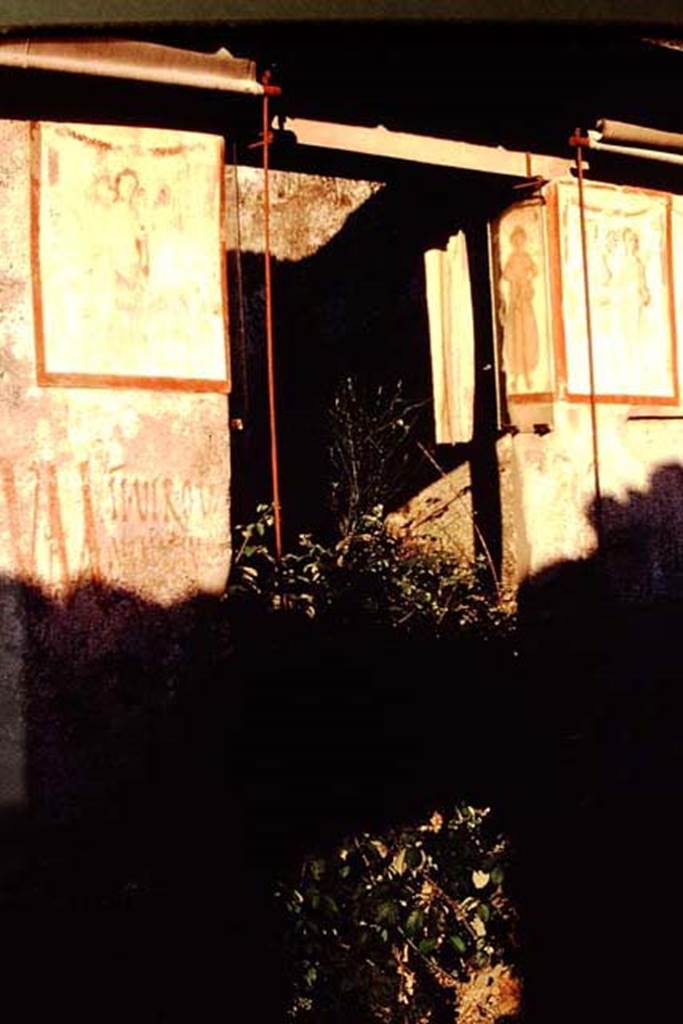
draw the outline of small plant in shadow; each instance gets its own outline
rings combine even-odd
[[[361,524],[362,519],[379,506],[389,508],[406,487],[407,480],[414,475],[419,460],[415,443],[420,417],[427,402],[410,402],[404,395],[400,380],[394,387],[380,386],[366,393],[355,378],[347,377],[339,385],[333,399],[329,415],[331,440],[329,449],[332,481],[331,490],[331,505],[337,517],[339,533],[343,537],[355,532]]]
[[[331,436],[330,452],[332,504],[338,518],[338,540],[325,543],[306,533],[299,536],[296,546],[280,559],[275,558],[272,540],[273,515],[270,505],[258,505],[253,522],[236,527],[235,555],[229,595],[233,601],[263,612],[286,611],[338,629],[391,630],[401,634],[437,638],[472,632],[482,637],[510,632],[513,622],[511,606],[502,599],[489,556],[464,562],[453,552],[427,538],[407,538],[392,528],[386,513],[426,451],[416,435],[421,403],[408,403],[399,384],[392,390],[380,387],[365,397],[353,378],[346,378],[337,390],[330,414]]]
[[[454,1020],[454,1009],[468,1005],[480,1021],[494,1020],[518,1010],[520,986],[506,965],[514,947],[515,914],[503,888],[508,861],[508,844],[493,828],[488,810],[460,804],[446,814],[435,811],[426,822],[385,830],[377,835],[365,832],[349,837],[333,849],[307,857],[295,882],[279,885],[278,894],[284,914],[291,993],[289,1019],[327,1024],[350,1020],[423,1024]],[[473,997],[473,980],[479,979],[479,994]]]

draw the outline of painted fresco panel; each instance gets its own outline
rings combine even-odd
[[[223,145],[220,137],[154,129],[41,123],[34,126],[34,247],[39,379],[42,383],[125,384],[131,380],[141,386],[203,381],[203,390],[226,390],[227,374],[222,201]]]
[[[30,189],[33,148],[27,123],[0,121],[0,368],[0,416],[4,437],[0,460],[0,574],[5,580],[37,588],[44,594],[62,598],[90,580],[111,591],[158,605],[171,606],[199,592],[220,594],[224,591],[230,560],[230,446],[227,397],[223,394],[139,389],[36,386],[31,215],[26,199]],[[0,624],[11,625],[12,612],[0,607]],[[0,651],[0,672],[9,661]]]
[[[508,398],[546,395],[553,390],[553,375],[547,282],[547,267],[544,226],[544,207],[535,202],[512,207],[501,216],[494,230],[494,291],[502,365],[505,376],[505,388]]]
[[[596,396],[606,398],[677,400],[674,327],[671,312],[668,223],[669,213],[667,196],[630,189],[590,184],[584,190]],[[578,191],[577,183],[564,182],[557,185],[560,234],[562,297],[567,392],[571,396],[590,395],[589,365]]]

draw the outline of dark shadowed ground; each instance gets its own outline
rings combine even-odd
[[[407,641],[373,631],[324,633],[285,616],[229,622],[224,602],[195,601],[170,610],[141,605],[129,595],[84,586],[65,607],[22,587],[23,614],[32,641],[23,694],[30,808],[3,821],[0,928],[8,985],[18,984],[26,1011],[37,1000],[44,1012],[69,1007],[70,1019],[183,1020],[246,1013],[254,1020],[282,1020],[281,940],[270,894],[273,881],[295,869],[302,854],[360,828],[410,820],[458,798],[489,804],[512,839],[518,863],[511,884],[522,918],[521,961],[527,973],[527,1020],[639,1020],[668,1016],[675,1008],[680,896],[681,698],[679,644],[681,609],[673,589],[645,607],[622,606],[604,582],[599,561],[557,566],[522,594],[522,621],[516,643]],[[621,565],[631,565],[645,542],[642,514],[678,497],[679,475],[672,469],[653,480],[651,491],[610,507],[606,517]]]

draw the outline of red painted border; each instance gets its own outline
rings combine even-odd
[[[671,361],[671,371],[673,379],[673,396],[606,394],[596,393],[594,402],[605,404],[641,405],[674,407],[680,405],[680,394],[678,376],[677,343],[672,268],[672,232],[671,228],[672,202],[670,194],[653,189],[639,188],[628,191],[663,198],[666,202],[666,234],[665,285],[668,289],[670,319]],[[549,218],[549,226],[552,220],[552,236],[556,262],[551,270],[551,284],[557,288],[558,311],[557,322],[557,376],[562,398],[573,403],[583,404],[592,402],[591,394],[569,393],[568,386],[566,338],[564,328],[562,279],[561,229],[559,203],[559,187],[570,182],[553,183],[548,190],[548,208],[553,211]],[[600,186],[604,183],[591,182],[589,187]],[[553,290],[553,304],[556,297]]]
[[[678,329],[676,313],[673,244],[673,198],[670,194],[668,198],[667,221],[667,265],[666,269],[669,299],[669,308],[673,349],[672,356],[672,371],[674,379],[674,391],[676,398],[676,404],[680,404],[680,383],[678,359]]]
[[[562,311],[561,246],[557,187],[550,186],[546,194],[548,249],[548,263],[551,317],[552,344],[555,363],[556,398],[564,399],[567,389],[567,376],[566,347],[564,329],[564,320]]]
[[[497,398],[500,425],[503,425],[503,394],[506,410],[510,414],[509,404],[546,404],[555,400],[555,394],[553,390],[541,392],[513,393],[504,384],[503,355],[504,333],[498,311],[498,299],[496,287],[499,283],[500,251],[500,222],[504,216],[514,210],[527,206],[537,206],[542,210],[546,204],[542,202],[520,200],[504,210],[488,224],[490,280],[490,296],[495,345],[494,346]],[[552,347],[552,309],[547,309],[547,327],[549,343]],[[544,217],[541,212],[541,230],[544,230]],[[512,424],[512,417],[508,415],[507,419],[508,425]],[[554,373],[551,366],[551,384]]]
[[[537,393],[511,394],[509,392],[506,399],[510,402],[523,403],[544,403],[554,401],[555,397],[554,392],[550,391],[551,392]]]
[[[151,377],[141,377],[121,375],[108,375],[48,372],[43,370],[37,374],[37,383],[42,386],[102,388],[143,388],[149,390],[161,390],[212,393],[229,393],[230,381],[218,381],[210,379]]]
[[[665,396],[656,396],[626,395],[611,394],[607,395],[596,395],[595,401],[604,404],[675,406],[679,406],[679,399],[678,395],[673,397]],[[574,403],[590,403],[591,399],[590,395],[567,393],[565,397],[567,401]]]
[[[31,279],[34,323],[34,332],[37,380],[39,384],[45,373],[44,325],[39,255],[40,251],[40,178],[42,143],[39,122],[31,121],[29,126],[30,154],[30,191],[29,195]]]

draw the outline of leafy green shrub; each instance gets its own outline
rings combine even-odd
[[[488,812],[461,804],[446,816],[435,812],[427,823],[354,836],[333,850],[306,858],[297,882],[283,882],[278,891],[285,915],[291,986],[290,1015],[317,1024],[375,1021],[407,1024],[452,1023],[454,1007],[467,977],[506,962],[513,939],[514,916],[502,888],[508,854],[503,839],[492,832]],[[332,409],[333,500],[339,521],[340,539],[324,543],[304,533],[294,548],[278,559],[274,554],[272,508],[260,504],[253,522],[237,527],[228,604],[248,613],[260,639],[265,618],[286,626],[288,646],[292,616],[309,627],[299,651],[308,650],[314,630],[346,641],[346,630],[356,634],[380,633],[379,650],[386,654],[386,636],[442,640],[467,636],[475,641],[506,638],[515,623],[509,607],[502,601],[487,559],[464,564],[453,552],[398,536],[388,527],[384,511],[410,461],[417,406],[408,406],[399,392],[377,391],[369,406],[360,401],[353,381],[346,381]],[[353,644],[353,650],[368,650],[364,644]],[[467,703],[458,696],[461,711]]]
[[[436,638],[474,630],[482,638],[511,628],[511,615],[491,591],[489,570],[483,559],[471,564],[462,564],[454,555],[415,545],[409,546],[386,529],[381,505],[359,517],[355,529],[330,547],[302,534],[297,547],[277,561],[271,546],[272,515],[268,506],[258,506],[258,517],[253,523],[236,528],[237,539],[230,594],[234,598],[249,599],[269,611],[283,610],[332,623],[337,627],[392,629],[406,635],[419,635]]]
[[[399,383],[392,388],[379,387],[366,393],[354,378],[345,378],[337,389],[330,412],[330,454],[332,503],[338,517],[339,540],[323,543],[304,533],[294,548],[278,560],[274,554],[272,540],[273,513],[269,505],[259,505],[253,522],[237,527],[230,596],[266,611],[286,611],[342,628],[389,629],[408,635],[439,637],[474,631],[481,637],[508,631],[513,623],[510,604],[502,598],[489,556],[467,564],[432,540],[410,541],[387,528],[385,510],[405,486],[405,477],[415,473],[415,459],[426,455],[438,471],[437,463],[416,437],[422,403],[408,402]]]
[[[346,1021],[427,1022],[441,1018],[452,1022],[461,984],[476,972],[509,961],[514,944],[514,914],[503,887],[508,860],[507,842],[492,829],[488,810],[460,804],[448,817],[435,811],[427,822],[374,835],[366,833],[352,837],[331,851],[306,858],[296,884],[281,884],[278,893],[284,912],[291,991],[289,1018],[323,1024]]]

